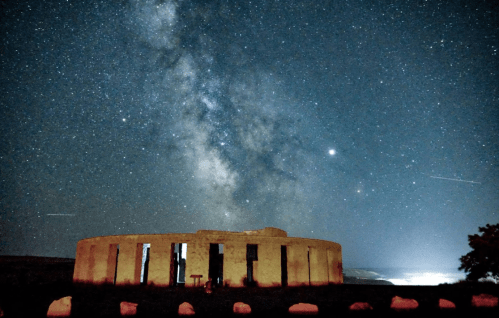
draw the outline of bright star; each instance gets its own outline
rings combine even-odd
[[[329,152],[330,155],[335,155],[336,153],[337,152],[333,149],[330,149]]]

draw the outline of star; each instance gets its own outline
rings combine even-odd
[[[335,149],[331,149],[328,151],[329,155],[334,156],[336,154],[336,150]]]

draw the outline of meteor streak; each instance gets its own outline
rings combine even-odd
[[[430,176],[431,178],[440,179],[449,180],[451,181],[464,182],[476,184],[481,184],[481,182],[472,181],[468,180],[465,180],[453,178],[440,177],[434,176]]]

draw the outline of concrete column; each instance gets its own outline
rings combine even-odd
[[[114,258],[110,265],[111,247],[112,245],[103,242],[99,242],[101,243],[95,246],[94,256],[93,277],[93,283],[96,284],[112,283],[112,279],[115,277],[112,277],[110,281],[108,275],[112,265],[115,264],[116,256],[116,250],[114,253]],[[114,271],[114,267],[112,267],[113,273]]]
[[[331,247],[327,249],[328,267],[328,275],[330,284],[343,284],[342,263],[341,247]]]
[[[116,269],[116,265],[118,250],[118,244],[109,244],[106,275],[105,282],[107,284],[113,284],[114,282],[115,273]]]
[[[232,287],[244,287],[244,279],[247,275],[246,252],[246,242],[240,242],[227,240],[224,245],[224,265],[223,272],[224,282],[227,286]]]
[[[140,280],[142,265],[143,247],[144,243],[136,243],[135,246],[135,253],[134,280],[134,284],[139,285],[140,285]]]
[[[150,253],[149,267],[148,280],[148,284],[158,286],[169,286],[170,275],[171,251],[171,241],[158,241],[156,242],[151,242]]]
[[[342,257],[341,246],[338,247],[337,256],[337,261],[335,265],[336,273],[337,278],[338,276],[338,283],[343,284],[343,272],[342,261]]]
[[[254,268],[254,277],[259,287],[272,287],[281,286],[281,249],[280,251],[281,245],[280,243],[269,243],[259,244],[258,247],[258,261],[253,263]]]
[[[95,260],[97,248],[97,245],[93,244],[90,247],[88,260],[88,264],[86,278],[86,282],[91,283],[95,282],[94,281],[94,280]]]
[[[208,280],[209,270],[209,242],[203,238],[187,241],[186,275],[185,280],[185,287],[194,287],[194,279],[189,276],[193,275],[202,275],[202,278],[200,280],[200,284],[203,285]]]
[[[288,246],[287,254],[288,266],[288,286],[292,287],[297,286],[309,285],[309,276],[308,253],[308,247],[306,243],[295,243]]]
[[[327,252],[326,247],[321,246],[317,247],[311,246],[309,250],[310,254],[310,279],[311,285],[317,286],[324,285],[328,285],[328,269]]]
[[[78,242],[77,246],[77,250],[75,262],[75,266],[73,278],[73,281],[79,283],[88,283],[88,276],[87,278],[88,271],[90,251],[90,244],[83,240]]]
[[[143,244],[139,243],[138,244],[134,241],[130,241],[128,242],[120,243],[120,252],[119,256],[118,265],[116,285],[139,285],[140,281],[141,265]]]

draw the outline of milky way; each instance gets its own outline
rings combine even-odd
[[[234,24],[231,31],[207,33],[207,29],[221,29],[232,23],[228,17],[224,19],[222,15],[229,9],[219,4],[200,9],[190,4],[170,2],[159,3],[153,2],[140,2],[133,5],[131,29],[135,31],[138,38],[150,46],[149,59],[155,70],[147,74],[145,90],[150,108],[160,111],[167,121],[161,125],[160,139],[170,146],[177,161],[174,170],[165,175],[167,187],[171,187],[171,180],[182,180],[178,193],[172,194],[173,200],[183,202],[185,210],[176,212],[176,219],[191,218],[191,228],[201,227],[240,231],[248,227],[264,227],[268,225],[291,228],[295,225],[308,234],[315,225],[310,222],[314,201],[318,198],[312,193],[317,180],[317,173],[312,171],[310,156],[323,155],[309,144],[313,137],[310,127],[314,121],[300,114],[300,104],[287,94],[277,75],[258,64],[252,56],[237,45],[226,46],[231,37],[242,37],[241,32],[246,32],[244,25]],[[170,169],[173,161],[169,158],[160,164],[159,171]]]
[[[3,4],[2,14],[1,131],[1,254],[74,257],[77,240],[90,236],[135,233],[192,232],[202,228],[237,231],[273,226],[284,229],[289,235],[331,240],[342,244],[346,266],[383,267],[390,266],[457,267],[459,257],[467,252],[467,235],[477,231],[478,226],[498,222],[498,143],[497,8],[485,3],[465,6],[428,2],[382,1],[373,5],[359,1],[146,1],[52,1]]]

